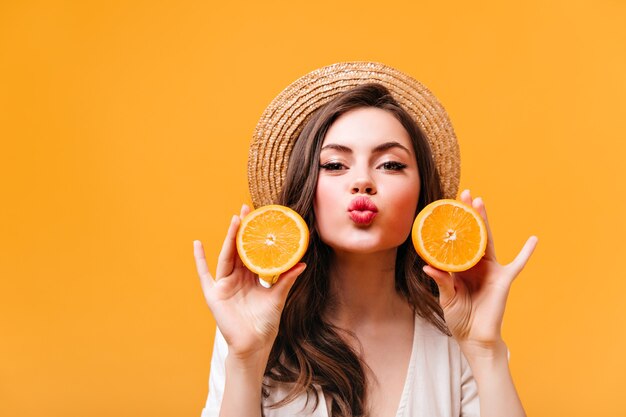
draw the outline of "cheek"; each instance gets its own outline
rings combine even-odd
[[[341,189],[342,185],[338,183],[337,178],[328,178],[320,177],[317,184],[313,206],[316,220],[316,228],[322,239],[325,243],[329,244],[337,235],[336,231],[345,226],[345,207],[341,206],[345,203],[345,195],[342,195]]]
[[[317,226],[320,232],[326,228],[326,224],[330,221],[329,216],[332,212],[329,202],[333,202],[333,194],[332,189],[323,178],[318,178],[318,181],[315,194],[314,205],[314,209]]]
[[[401,231],[402,235],[409,233],[415,218],[420,189],[418,180],[418,182],[408,187],[406,185],[399,188],[393,192],[389,193],[393,198],[389,201],[394,209],[393,223],[396,230]]]

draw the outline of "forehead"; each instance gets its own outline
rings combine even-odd
[[[371,107],[364,107],[351,110],[341,115],[329,128],[325,136],[322,146],[329,144],[338,144],[347,146],[352,148],[357,147],[366,147],[373,148],[382,143],[395,140],[413,152],[413,148],[409,134],[396,117],[388,111],[382,109]]]

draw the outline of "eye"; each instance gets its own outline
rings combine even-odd
[[[392,171],[398,171],[402,170],[407,167],[407,165],[396,161],[389,161],[380,165],[379,168],[382,168],[383,170]]]
[[[320,168],[324,170],[333,171],[337,171],[342,170],[346,168],[345,165],[339,162],[327,162],[327,163],[320,165]]]

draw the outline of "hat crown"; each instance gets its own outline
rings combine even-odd
[[[366,83],[379,83],[386,87],[395,99],[411,116],[425,135],[429,143],[439,175],[443,192],[445,198],[456,198],[460,176],[460,153],[458,143],[451,123],[446,111],[434,95],[422,84],[405,73],[381,63],[356,61],[338,63],[317,69],[299,78],[283,90],[266,108],[255,129],[250,149],[248,163],[248,175],[250,194],[255,207],[271,204],[276,202],[283,185],[291,151],[305,124],[313,113],[345,91]]]

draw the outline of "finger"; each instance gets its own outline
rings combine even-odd
[[[241,208],[239,217],[240,219],[240,225],[243,220],[250,212],[251,211],[250,207],[245,204],[243,204]],[[234,268],[241,269],[245,268],[244,265],[239,256],[236,256],[235,259]]]
[[[534,251],[538,242],[538,238],[535,236],[530,236],[523,247],[519,253],[513,261],[508,265],[511,267],[513,274],[513,280],[521,272],[527,263]]]
[[[201,241],[196,240],[193,242],[194,246],[194,257],[195,259],[197,272],[200,279],[203,290],[206,290],[207,288],[211,288],[214,283],[213,277],[211,275],[209,271]]]
[[[480,196],[473,200],[472,206],[479,214],[484,220],[487,231],[488,239],[486,248],[485,252],[485,256],[489,259],[496,260],[495,246],[493,237],[490,225],[488,219],[485,205],[483,200]]]
[[[218,259],[218,262],[216,270],[216,281],[231,274],[234,268],[236,259],[238,257],[236,249],[236,236],[240,221],[238,216],[234,215],[231,220],[227,234],[222,246]]]
[[[444,308],[449,304],[456,295],[456,291],[454,285],[453,277],[448,273],[435,268],[429,265],[425,265],[422,270],[435,281],[439,289],[439,299],[440,305]]]
[[[304,271],[306,267],[306,263],[298,263],[293,267],[289,270],[281,275],[278,280],[273,286],[272,289],[281,299],[283,303],[299,275]]]
[[[243,204],[241,209],[240,216],[241,220],[250,213],[251,210],[249,206],[245,204]]]
[[[469,189],[465,189],[460,195],[460,201],[469,206],[473,205],[472,204],[471,194]]]

